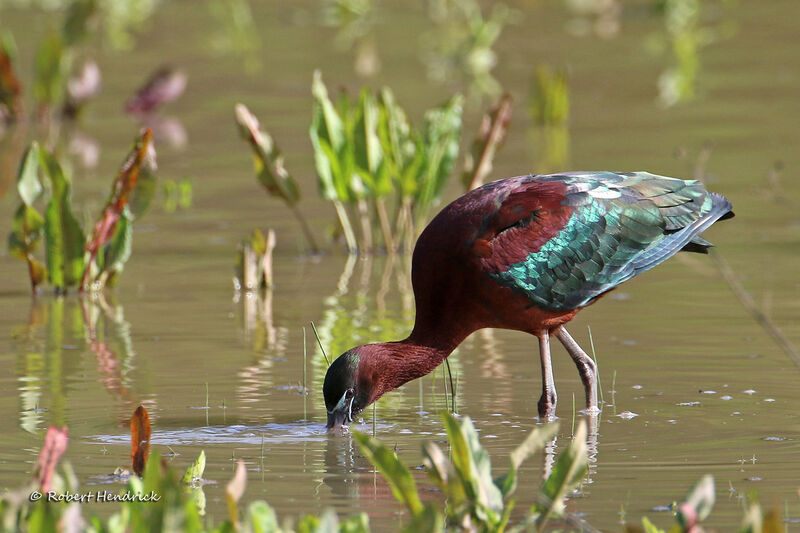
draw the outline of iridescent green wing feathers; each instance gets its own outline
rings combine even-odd
[[[572,209],[572,214],[557,235],[522,260],[508,266],[507,270],[488,273],[499,283],[525,295],[535,306],[549,310],[566,310],[584,306],[600,295],[634,276],[659,264],[682,249],[703,252],[712,244],[697,236],[717,220],[730,214],[731,205],[723,196],[706,191],[702,183],[659,176],[643,172],[629,173],[598,172],[594,173],[569,173],[532,178],[540,182],[557,181],[566,184],[566,194],[562,204]]]

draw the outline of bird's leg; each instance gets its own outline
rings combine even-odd
[[[578,344],[562,325],[553,331],[555,335],[564,346],[575,363],[577,367],[585,389],[587,411],[592,412],[598,411],[597,372],[597,365]]]
[[[543,382],[542,391],[542,395],[539,400],[538,405],[539,416],[544,419],[551,418],[555,415],[555,410],[557,402],[557,396],[553,376],[551,359],[550,355],[549,330],[542,330],[539,335],[539,347]]]

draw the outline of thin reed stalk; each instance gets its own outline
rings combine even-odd
[[[590,343],[592,351],[592,356],[597,368],[597,376],[598,387],[600,394],[601,403],[604,403],[603,390],[600,377],[599,364],[596,355],[595,347],[593,342],[593,338],[591,328],[591,326],[587,326],[590,339]]]
[[[310,322],[310,323],[316,339],[318,344],[322,352],[324,358],[326,362],[327,366],[330,366],[330,362],[327,355],[325,350],[322,344],[316,328],[314,322]]]
[[[724,258],[718,253],[712,250],[710,254],[722,276],[742,305],[773,339],[782,351],[787,354],[797,367],[800,368],[800,354],[797,350],[786,337],[780,329],[757,305],[753,299],[745,290],[737,278],[733,270]]]

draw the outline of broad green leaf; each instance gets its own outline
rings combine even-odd
[[[446,180],[458,155],[463,99],[460,95],[456,95],[444,105],[430,110],[425,114],[423,140],[425,147],[426,160],[424,169],[420,176],[421,180],[420,188],[417,197],[418,204],[425,210],[429,208],[439,196],[444,186]]]
[[[548,518],[551,514],[562,517],[565,507],[565,500],[568,494],[581,483],[588,469],[587,450],[586,441],[587,429],[585,421],[581,421],[577,429],[572,441],[565,451],[560,454],[552,471],[542,488],[542,495],[545,497],[543,515]]]
[[[333,168],[333,164],[338,158],[326,139],[320,136],[320,131],[323,126],[322,108],[319,104],[315,104],[312,116],[312,122],[309,130],[309,134],[314,150],[314,157],[315,165],[318,177],[318,183],[320,194],[327,200],[339,200],[337,191],[334,183]]]
[[[204,451],[202,449],[197,459],[187,470],[182,479],[183,483],[189,484],[196,480],[202,479],[206,463],[206,459]]]
[[[10,254],[13,256],[23,260],[27,260],[28,254],[28,243],[26,243],[23,236],[16,231],[12,231],[8,236],[7,241],[7,248]]]
[[[355,122],[353,143],[355,155],[356,165],[374,177],[383,161],[383,155],[377,131],[378,127],[378,108],[374,98],[367,89],[363,89],[360,94],[358,108]]]
[[[35,58],[34,95],[40,105],[51,105],[57,103],[62,95],[65,70],[64,46],[61,37],[58,33],[51,33],[42,40]]]
[[[339,521],[336,512],[330,508],[326,508],[320,516],[319,522],[313,533],[338,533],[339,529]]]
[[[297,527],[297,533],[311,533],[315,532],[321,520],[317,516],[311,515],[306,515],[298,522]]]
[[[80,281],[84,266],[84,251],[85,237],[82,229],[72,212],[70,204],[70,185],[55,158],[46,150],[40,150],[40,162],[51,182],[51,198],[45,212],[45,224],[46,256],[49,281],[54,287],[63,289],[75,285]]]
[[[516,472],[525,460],[539,452],[556,434],[558,430],[558,424],[547,424],[549,425],[534,428],[520,445],[511,452],[510,457],[510,468],[508,474],[495,481],[496,485],[501,488],[504,498],[512,494],[516,487]]]
[[[36,249],[43,233],[44,219],[34,208],[22,203],[15,214],[13,221],[12,230],[8,237],[7,243],[10,254],[27,262],[29,274],[33,290],[45,280],[47,273],[46,268],[34,258],[32,254]]]
[[[252,529],[253,533],[271,533],[279,531],[280,529],[274,509],[264,501],[256,501],[251,503],[248,509],[249,525]]]
[[[340,533],[370,533],[369,518],[366,513],[359,513],[359,514],[351,516],[341,521],[339,528]]]
[[[503,503],[501,490],[494,484],[491,473],[491,465],[489,455],[479,442],[478,435],[470,418],[466,415],[460,423],[450,412],[443,412],[443,417],[451,445],[452,460],[456,471],[460,477],[469,497],[475,504],[475,511],[479,519],[495,523],[503,512]]]
[[[544,448],[549,441],[553,439],[557,433],[558,429],[558,424],[549,424],[544,426],[536,427],[517,448],[512,451],[510,456],[511,462],[515,469],[518,469],[525,460],[534,455]]]
[[[126,206],[123,210],[117,222],[115,232],[111,240],[103,246],[102,254],[98,254],[97,261],[101,273],[107,276],[119,274],[123,269],[125,264],[130,257],[132,250],[132,243],[133,233],[132,222],[130,212]]]
[[[257,256],[261,257],[266,253],[267,245],[266,240],[263,234],[259,229],[255,229],[251,238],[250,242],[253,250]]]
[[[27,518],[27,530],[38,532],[52,532],[59,531],[58,524],[59,521],[55,511],[57,507],[49,504],[45,501],[40,500],[34,505]]]
[[[389,88],[385,88],[381,91],[380,104],[382,119],[385,124],[385,133],[387,144],[384,148],[385,153],[391,153],[399,168],[404,167],[408,159],[413,156],[415,149],[411,136],[411,129],[406,114],[397,103],[392,92]],[[390,151],[387,146],[391,147]]]
[[[13,233],[16,233],[23,241],[26,245],[26,251],[31,253],[41,236],[44,225],[44,218],[31,206],[22,203],[15,213],[12,225]]]
[[[461,479],[455,472],[453,465],[438,445],[429,441],[423,445],[424,460],[428,475],[439,487],[446,496],[451,506],[457,509],[468,498],[466,489]]]
[[[315,71],[312,83],[312,94],[315,99],[316,103],[320,106],[322,114],[321,128],[319,130],[320,137],[326,140],[337,153],[341,148],[345,141],[344,124],[337,111],[330,99],[326,88],[322,79],[320,71]]]
[[[416,196],[420,188],[420,175],[422,174],[426,159],[424,147],[422,139],[417,135],[415,141],[416,150],[413,157],[402,171],[399,182],[400,186],[401,195],[408,198]]]
[[[39,159],[39,145],[34,141],[27,149],[21,161],[17,176],[17,189],[25,205],[31,206],[41,194],[43,189],[38,177]]]
[[[400,461],[395,454],[380,442],[362,433],[354,431],[353,435],[362,452],[369,461],[379,469],[390,485],[395,498],[406,505],[414,517],[424,510],[413,478],[410,472]]]
[[[642,517],[642,525],[645,533],[665,533],[665,531],[659,528],[652,523],[647,517]]]
[[[186,504],[187,508],[188,508],[195,512],[200,516],[204,516],[206,512],[207,499],[202,485],[192,486],[188,487],[188,493],[190,497]]]
[[[350,185],[350,175],[347,171],[347,161],[340,160],[339,155],[334,152],[332,147],[326,141],[320,140],[320,146],[322,153],[327,159],[330,165],[332,180],[332,188],[334,196],[332,199],[344,202],[349,202],[353,200]]]
[[[157,192],[156,165],[154,158],[142,164],[139,170],[139,174],[135,186],[130,194],[128,205],[130,209],[131,219],[135,221],[142,217],[150,208]]]
[[[409,533],[439,533],[445,531],[445,516],[440,512],[431,504],[427,504],[421,513],[413,517],[411,521],[407,524],[403,531]]]

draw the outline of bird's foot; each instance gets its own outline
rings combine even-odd
[[[557,401],[557,397],[555,391],[544,391],[538,402],[538,409],[539,415],[542,420],[552,421],[556,418],[555,416]]]

